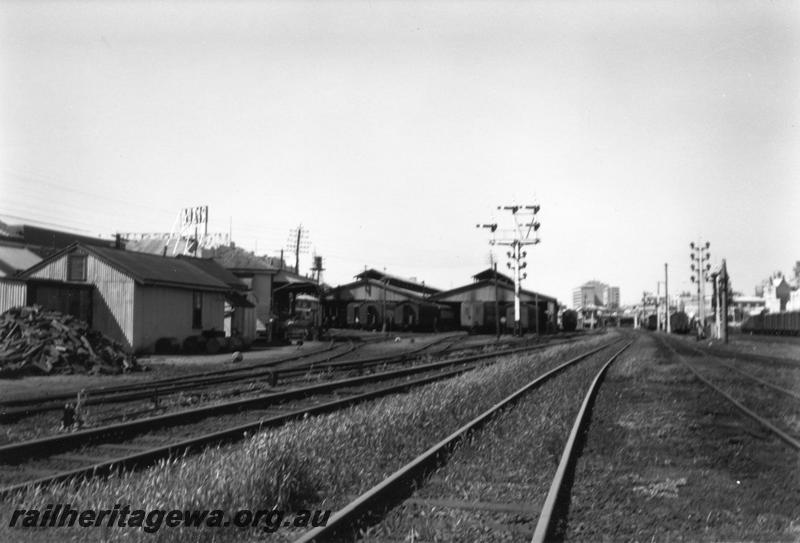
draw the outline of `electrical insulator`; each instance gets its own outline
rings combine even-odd
[[[710,249],[710,242],[707,241],[705,245],[707,250],[709,247]]]
[[[691,264],[691,270],[694,271],[695,271],[695,265],[693,264]]]
[[[524,250],[521,254],[521,258],[525,258],[527,256],[527,252],[525,251]]]
[[[691,277],[691,280],[694,284],[695,280],[695,276],[693,274]]]
[[[690,244],[690,248],[693,249],[695,248],[695,246],[694,242],[691,242]]]
[[[527,273],[523,273],[522,275],[522,279],[528,278],[527,277]]]

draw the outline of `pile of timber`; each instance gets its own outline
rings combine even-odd
[[[0,373],[29,373],[62,374],[66,373],[115,374],[139,369],[135,357],[116,342],[89,327],[87,323],[72,316],[55,311],[46,311],[39,306],[11,308],[0,316]]]

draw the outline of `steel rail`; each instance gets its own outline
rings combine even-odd
[[[564,481],[568,470],[574,469],[578,451],[576,446],[581,430],[586,427],[593,403],[602,380],[609,367],[623,351],[627,349],[634,342],[628,342],[607,361],[596,375],[587,392],[574,422],[548,493],[540,513],[539,519],[532,538],[532,543],[543,543],[553,537],[553,532],[556,527],[556,509],[561,505],[560,498],[564,500]]]
[[[365,516],[385,511],[389,508],[390,504],[398,502],[409,495],[416,482],[437,465],[441,464],[457,444],[500,412],[530,391],[565,369],[590,356],[615,344],[621,340],[615,340],[565,362],[541,375],[517,390],[431,447],[332,515],[326,526],[313,529],[297,539],[294,543],[304,543],[329,541],[352,531]]]
[[[694,374],[697,379],[732,403],[736,408],[749,417],[772,432],[783,441],[796,450],[800,450],[800,441],[779,428],[769,421],[748,408],[729,394],[714,384],[699,372],[681,355],[666,341],[661,340],[688,369]]]
[[[779,364],[794,368],[800,367],[800,358],[796,359],[784,357],[767,355],[755,353],[746,353],[736,352],[728,349],[713,347],[702,347],[702,349],[708,353],[716,356],[767,363],[774,364]]]
[[[283,369],[271,369],[278,364],[322,354],[324,350],[253,366],[246,368],[247,371],[258,370],[244,375],[226,375],[228,371],[245,371],[241,368],[217,370],[206,373],[210,376],[195,380],[178,377],[144,383],[137,383],[129,387],[119,387],[115,390],[106,390],[104,394],[113,394],[108,396],[87,391],[87,398],[83,405],[95,405],[107,403],[119,403],[147,399],[190,389],[265,377],[269,379],[271,386],[276,386],[279,378],[302,376],[310,371],[317,370],[350,368],[388,363],[397,363],[412,360],[417,357],[418,353],[446,339],[445,337],[402,354],[333,363],[331,361],[351,353],[356,349],[351,346],[349,350],[329,357],[321,362],[310,362],[304,365]],[[42,398],[16,400],[19,404],[31,402],[35,404],[9,408],[0,411],[0,422],[10,422],[33,414],[60,409],[64,406],[53,398],[58,398],[62,400],[75,398],[74,393],[48,396],[49,403],[42,403]],[[167,387],[161,389],[160,384],[168,381]]]
[[[188,381],[192,383],[207,383],[215,384],[220,381],[213,379],[206,380],[207,377],[226,376],[233,372],[237,373],[274,367],[281,364],[312,357],[326,353],[336,348],[332,343],[326,348],[274,360],[245,365],[166,378],[140,383],[110,387],[101,387],[93,389],[85,389],[90,400],[100,394],[135,391],[141,389],[147,389],[151,390],[155,387],[177,383],[182,384]],[[0,405],[11,406],[29,404],[39,404],[46,401],[59,400],[68,400],[75,397],[74,393],[58,394],[13,400],[0,401]],[[430,343],[404,353],[403,355],[415,354],[448,339],[453,336],[446,336],[437,339]],[[344,352],[336,354],[325,359],[326,362],[349,354],[361,347],[363,344],[355,345],[349,340],[348,347]],[[261,376],[269,372],[237,376],[237,379],[244,379]],[[315,366],[313,362],[305,366],[290,369],[299,369]],[[380,360],[388,357],[376,357],[368,360]]]
[[[231,428],[168,444],[125,456],[93,464],[89,466],[61,472],[45,477],[0,488],[0,501],[14,494],[20,494],[35,486],[44,486],[62,481],[84,479],[107,475],[124,469],[135,470],[146,468],[160,460],[183,454],[196,452],[209,445],[229,443],[244,439],[252,433],[266,428],[279,426],[292,420],[340,409],[362,402],[455,376],[477,367],[466,365],[461,368],[454,369],[437,374],[332,401],[301,408],[287,413],[236,426]]]
[[[265,394],[138,419],[20,442],[0,446],[0,464],[13,464],[32,458],[49,456],[105,440],[119,441],[138,434],[158,429],[192,423],[212,416],[238,412],[250,409],[262,409],[282,402],[330,392],[338,389],[403,377],[493,357],[509,355],[522,351],[538,350],[546,346],[537,345],[473,355],[350,378],[304,386],[284,391]]]
[[[135,391],[141,389],[167,385],[222,375],[228,375],[233,372],[243,372],[272,367],[282,363],[294,361],[328,352],[338,347],[332,345],[323,349],[283,358],[246,365],[241,365],[234,367],[188,374],[180,376],[170,377],[139,383],[132,383],[124,385],[90,388],[84,390],[90,398],[99,395]],[[39,404],[44,402],[70,400],[75,398],[76,393],[60,393],[0,401],[0,406],[12,407],[30,404]],[[348,354],[354,350],[352,344],[346,353]]]
[[[359,372],[372,367],[387,364],[398,364],[412,362],[421,358],[420,352],[443,340],[437,340],[435,342],[401,354],[335,362],[330,361],[351,351],[330,357],[323,362],[310,362],[304,365],[281,369],[269,369],[243,376],[215,379],[207,385],[235,382],[258,378],[266,378],[272,387],[278,386],[279,381],[293,378],[311,376],[315,372],[351,370],[356,368]],[[184,385],[166,389],[156,387],[140,392],[120,393],[110,397],[90,396],[84,405],[94,405],[106,403],[120,403],[147,399],[197,387],[194,382]],[[60,402],[33,406],[22,407],[0,411],[0,422],[11,422],[33,414],[62,409]],[[474,346],[443,353],[432,353],[433,357],[439,355],[445,356],[464,350],[472,350],[482,346]],[[534,346],[526,346],[525,349],[543,348],[552,345],[548,343]]]
[[[415,366],[367,375],[299,387],[298,388],[189,409],[93,428],[0,446],[0,463],[5,464],[16,463],[27,458],[49,456],[85,445],[95,443],[103,439],[114,438],[118,440],[157,429],[195,422],[211,416],[243,411],[249,409],[260,409],[283,402],[318,394],[330,392],[340,388],[349,387],[421,373],[497,355],[493,353],[489,355],[479,355]]]
[[[723,360],[724,355],[711,354],[710,352],[706,352],[688,345],[680,345],[682,347],[700,354],[703,356],[716,358],[720,360],[720,364],[725,367],[739,373],[744,376],[761,385],[791,397],[797,400],[800,400],[800,394],[792,390],[787,389],[762,379]]]

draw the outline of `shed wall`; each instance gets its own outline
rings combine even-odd
[[[164,337],[172,337],[181,342],[189,336],[198,335],[204,330],[224,330],[224,293],[203,292],[202,319],[202,329],[192,328],[193,302],[193,290],[136,285],[135,291],[136,307],[135,323],[136,337],[133,347],[136,352],[152,352],[158,339]]]
[[[102,333],[118,341],[130,349],[134,344],[134,280],[90,255],[87,262],[87,283],[94,284],[95,289],[92,298],[92,327]]]
[[[70,284],[94,285],[92,296],[92,327],[102,333],[130,348],[133,346],[134,332],[133,304],[134,300],[134,280],[91,255],[87,255],[86,282],[67,282],[67,254],[46,265],[32,274],[31,278],[64,282]]]
[[[27,287],[25,282],[5,279],[0,279],[0,314],[11,308],[26,305]]]

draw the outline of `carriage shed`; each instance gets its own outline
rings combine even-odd
[[[495,309],[495,299],[498,303],[500,317],[506,317],[506,331],[513,328],[514,320],[514,283],[512,279],[500,273],[495,274],[492,269],[487,269],[473,276],[475,282],[430,296],[431,301],[450,305],[458,319],[460,328],[469,330],[494,331],[496,327],[497,317]],[[520,288],[520,325],[523,330],[543,333],[557,330],[557,311],[558,303],[556,298]]]
[[[385,320],[388,329],[401,330],[425,330],[444,329],[454,321],[450,307],[430,301],[427,297],[441,291],[415,281],[394,276],[370,268],[356,276],[357,281],[336,287],[325,295],[325,318],[335,327],[354,327],[372,329],[381,327]]]
[[[90,326],[136,352],[152,352],[158,338],[171,337],[181,342],[187,337],[197,335],[206,330],[223,330],[225,296],[231,291],[231,287],[185,259],[79,244],[73,244],[23,272],[19,277],[27,282],[27,300],[29,305],[40,304],[46,308],[68,313],[88,322]]]

